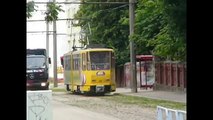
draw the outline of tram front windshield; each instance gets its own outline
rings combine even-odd
[[[91,69],[94,70],[109,70],[110,68],[110,52],[108,51],[96,51],[94,52],[90,52],[90,53]]]

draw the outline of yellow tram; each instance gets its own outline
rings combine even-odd
[[[106,93],[113,92],[116,90],[115,79],[115,62],[114,53],[113,49],[105,48],[85,48],[87,49],[83,49],[76,51],[71,51],[65,54],[64,54],[63,58],[64,76],[64,81],[67,86],[67,90],[72,92],[75,93],[89,93],[102,94]]]

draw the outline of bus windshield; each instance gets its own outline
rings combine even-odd
[[[95,52],[90,52],[90,53],[91,69],[94,70],[109,70],[110,68],[110,52],[108,51],[93,51]]]
[[[41,68],[45,67],[45,57],[27,57],[27,68]]]

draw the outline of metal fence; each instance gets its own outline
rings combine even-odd
[[[182,63],[174,61],[163,61],[161,62],[155,62],[154,65],[154,70],[152,74],[154,74],[154,79],[155,89],[163,89],[170,90],[168,89],[174,90],[178,90],[185,91],[187,87],[187,70],[186,63]],[[116,69],[116,83],[117,87],[130,87],[130,64],[128,63],[127,62],[124,66]],[[141,73],[141,78],[139,73],[140,73],[139,69],[140,67],[137,67],[137,85],[139,85],[143,86],[143,77]],[[141,66],[142,71],[141,72],[142,74],[143,72],[144,66]],[[141,82],[140,79],[142,80]],[[150,62],[152,62],[151,60]]]
[[[178,110],[171,109],[160,106],[157,106],[157,120],[186,120],[186,111]]]
[[[160,63],[155,63],[155,81],[156,85],[164,87],[178,88],[182,89],[182,90],[186,88],[187,74],[186,63],[172,62],[158,62]]]

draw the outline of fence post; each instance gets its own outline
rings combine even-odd
[[[178,87],[178,63],[176,63],[176,74],[175,78],[176,76],[176,81],[174,82],[174,86],[177,87]]]
[[[163,110],[158,107],[157,108],[157,120],[163,120],[163,116],[162,113],[163,115],[162,111]]]

